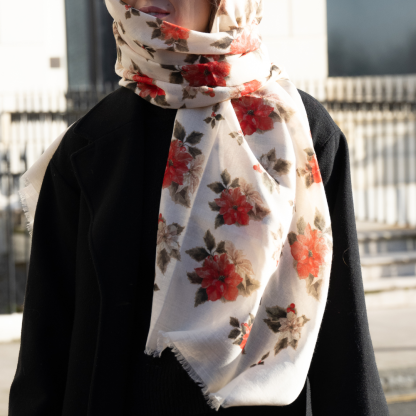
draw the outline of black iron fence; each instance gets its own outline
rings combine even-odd
[[[37,159],[57,136],[69,126],[84,115],[113,89],[110,85],[105,91],[73,91],[51,97],[46,94],[0,97],[0,314],[17,312],[23,309],[25,288],[30,256],[31,242],[30,236],[26,229],[26,219],[22,210],[18,192],[21,186],[20,179],[22,175]]]
[[[296,82],[298,88],[305,90],[322,102],[345,133],[349,142],[356,213],[359,219],[416,227],[416,76],[400,77],[343,78],[306,82]],[[30,252],[30,237],[26,230],[26,220],[22,211],[18,195],[20,177],[37,159],[55,138],[70,125],[81,117],[114,88],[109,85],[105,91],[74,91],[64,94],[56,94],[52,97],[43,94],[7,97],[0,96],[0,314],[15,312],[23,308],[24,295]]]

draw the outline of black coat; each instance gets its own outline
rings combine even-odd
[[[160,359],[145,356],[143,352],[149,326],[154,273],[157,220],[163,177],[176,110],[162,110],[148,103],[129,90],[121,88],[102,101],[68,131],[47,169],[40,195],[34,226],[31,258],[24,310],[21,347],[16,375],[11,388],[9,416],[59,416],[190,415],[215,414],[206,404],[198,386],[190,379],[168,349]],[[326,191],[333,227],[334,250],[329,293],[325,314],[305,387],[297,400],[287,407],[252,407],[220,409],[219,414],[295,416],[389,415],[377,371],[367,320],[354,216],[347,141],[321,104],[305,93],[300,92],[308,114],[315,147]]]

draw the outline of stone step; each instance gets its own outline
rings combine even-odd
[[[398,277],[409,277],[416,276],[416,250],[414,251],[394,252],[380,253],[373,255],[361,255],[361,263],[364,281],[373,281],[381,278]]]
[[[358,239],[360,252],[362,256],[367,255],[374,255],[382,253],[416,251],[416,229],[411,229],[404,228],[400,229],[389,229],[367,230],[358,229]]]

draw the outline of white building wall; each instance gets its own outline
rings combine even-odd
[[[63,0],[0,0],[0,94],[20,92],[29,92],[55,90],[65,90],[67,86],[65,13]],[[60,58],[60,68],[50,68],[50,58]]]
[[[67,86],[65,19],[64,0],[21,0],[17,3],[10,0],[0,0],[0,94],[20,91],[25,92],[52,90],[65,90]],[[328,74],[326,6],[326,0],[264,0],[265,14],[262,27],[263,38],[268,46],[272,61],[286,68],[292,79],[325,79]],[[50,68],[50,60],[53,56],[61,59],[60,68]]]
[[[328,74],[327,29],[327,12],[326,0],[263,0],[265,15],[261,25],[263,38],[268,46],[271,59],[279,66],[283,66],[287,71],[292,79],[302,79],[313,80],[326,78]]]

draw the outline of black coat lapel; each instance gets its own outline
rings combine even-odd
[[[125,115],[115,120],[119,125],[107,126],[108,133],[101,135],[103,126],[98,124],[99,120],[90,115],[87,120],[89,125],[79,124],[77,131],[89,140],[90,144],[76,153],[71,158],[75,173],[90,211],[91,223],[89,234],[89,244],[98,280],[101,298],[100,322],[98,331],[97,348],[90,394],[90,415],[119,414],[126,389],[124,383],[131,346],[130,337],[134,314],[133,310],[139,271],[136,242],[141,230],[141,223],[136,219],[141,217],[141,191],[142,183],[139,179],[142,175],[141,168],[144,155],[140,148],[140,144],[143,139],[140,134],[142,114],[140,110],[141,99],[134,95],[133,103],[124,102],[122,107],[131,105],[129,112],[134,114],[134,121]],[[101,107],[100,117],[106,116]],[[114,111],[114,103],[110,110]],[[109,400],[101,400],[104,396]]]

